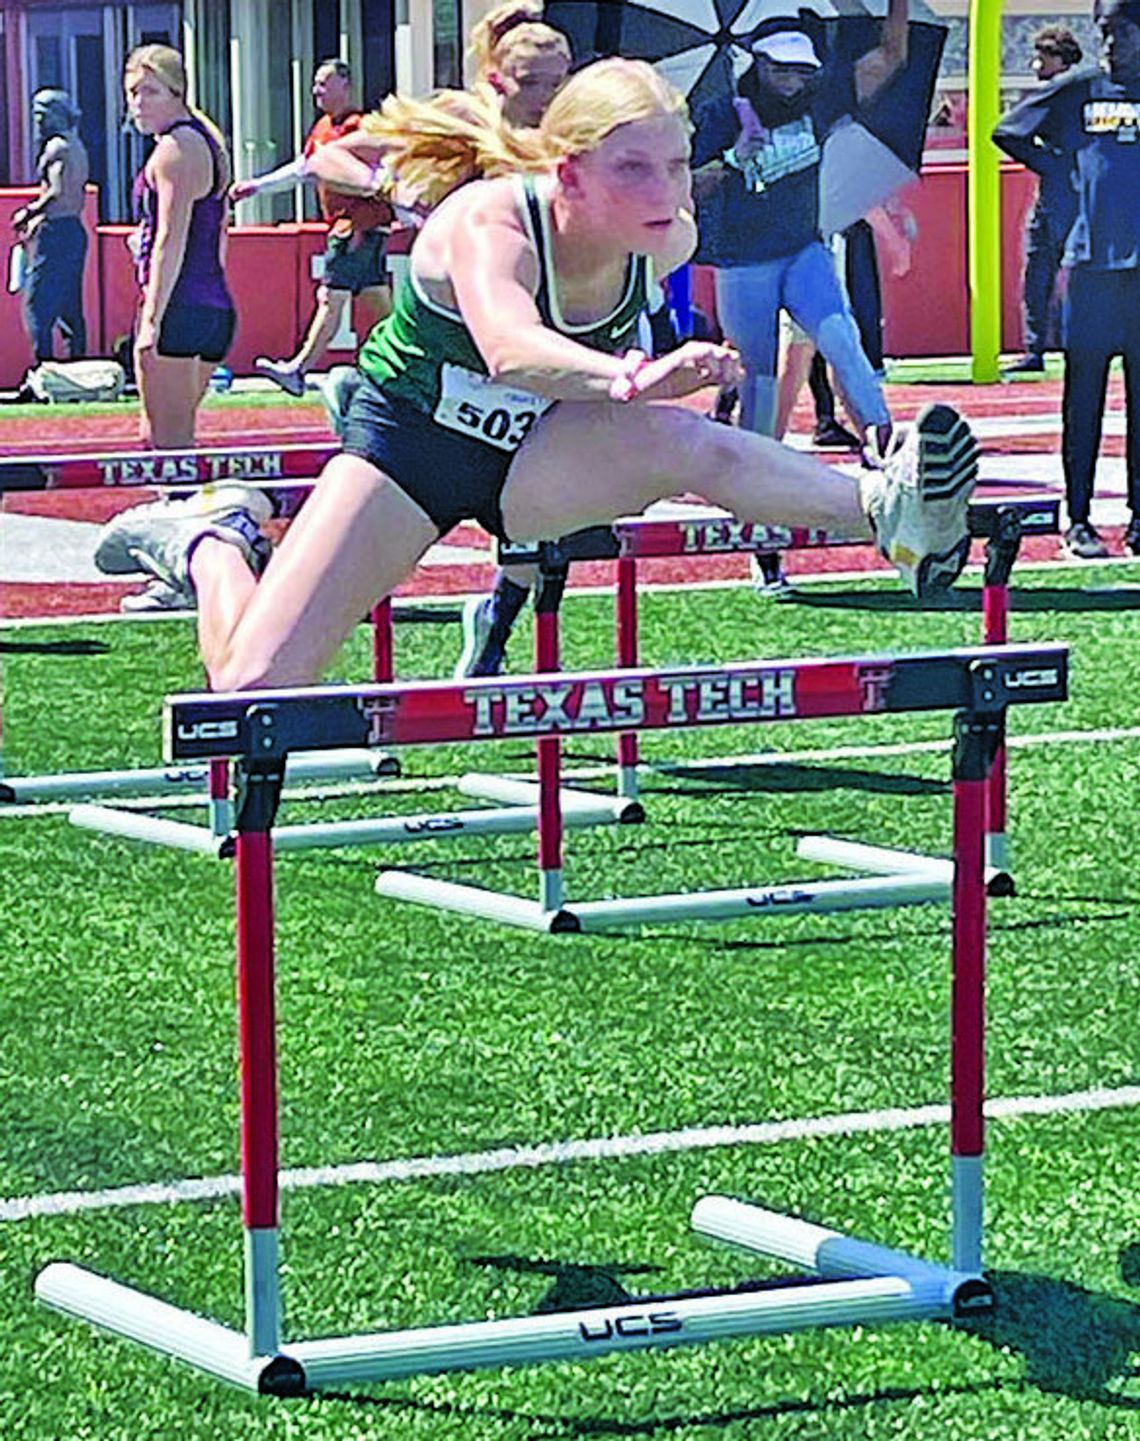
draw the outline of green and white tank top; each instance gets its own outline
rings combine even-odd
[[[461,314],[428,298],[414,274],[414,263],[407,281],[400,289],[392,314],[372,331],[359,355],[359,368],[390,398],[402,400],[431,415],[440,424],[505,451],[515,451],[539,416],[555,402],[548,398],[493,381]],[[533,176],[518,176],[515,181],[519,208],[539,261],[539,283],[535,301],[544,324],[591,349],[622,354],[636,343],[639,316],[647,308],[651,286],[650,261],[646,256],[630,256],[621,300],[609,316],[582,326],[565,321],[559,308],[554,270],[549,206],[542,183]]]

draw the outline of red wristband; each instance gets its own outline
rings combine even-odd
[[[609,398],[616,403],[627,403],[636,398],[640,392],[637,377],[650,363],[649,358],[644,352],[634,349],[627,352],[623,358],[621,371],[614,377],[609,389]]]

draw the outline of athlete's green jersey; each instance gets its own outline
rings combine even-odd
[[[452,404],[445,394],[455,376],[462,375],[464,387],[474,386],[473,394],[486,392],[487,367],[460,314],[429,299],[415,279],[414,271],[400,289],[392,315],[374,329],[360,352],[358,367],[391,398],[403,400],[449,424],[441,413],[441,403],[462,415],[468,389]],[[590,348],[620,354],[635,345],[639,316],[649,307],[650,263],[646,256],[630,257],[623,297],[611,315],[584,327],[565,322],[559,311],[554,273],[549,206],[534,176],[516,178],[519,208],[539,260],[539,284],[535,302],[545,325]],[[506,449],[516,446],[521,436],[499,438],[486,433],[483,438]],[[535,395],[529,423],[553,402]],[[522,402],[526,392],[513,391],[516,402]]]

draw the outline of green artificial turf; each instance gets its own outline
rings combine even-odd
[[[282,1163],[319,1167],[925,1106],[946,1099],[949,917],[944,907],[650,927],[628,936],[546,937],[377,898],[371,884],[381,861],[534,895],[533,839],[464,837],[404,848],[323,851],[277,860]],[[241,1322],[240,1221],[235,1196],[0,1221],[0,1436],[27,1438],[453,1438],[617,1437],[740,1438],[1140,1438],[1140,1129],[1124,1107],[1090,1113],[1011,1117],[990,1124],[987,1255],[999,1302],[993,1316],[961,1323],[825,1331],[542,1368],[428,1378],[285,1402],[254,1398],[33,1305],[31,1280],[49,1258],[70,1258],[230,1324]],[[695,1198],[719,1190],[941,1260],[946,1255],[948,1140],[938,1124],[887,1130],[871,1130],[407,1180],[287,1189],[283,1203],[287,1335],[312,1336],[542,1311],[771,1276],[773,1265],[699,1241],[687,1222]],[[0,960],[0,1199],[233,1174],[237,1164],[231,869],[225,863],[79,832],[57,813],[0,818],[5,940]],[[1138,1071],[1134,787],[1140,736],[1094,744],[1065,741],[1010,750],[1016,897],[991,904],[989,1090],[994,1097],[1047,1096],[1134,1084]],[[573,833],[568,842],[567,884],[572,898],[754,884],[826,873],[794,855],[796,835],[814,830],[946,853],[951,822],[945,751],[881,752],[879,745],[947,737],[949,716],[927,714],[647,736],[646,825]],[[200,684],[190,626],[173,622],[0,631],[8,774],[159,763],[159,697]],[[640,606],[646,663],[909,650],[976,643],[981,625],[976,588],[923,612],[889,585],[829,583],[775,606],[741,589],[644,595]],[[1072,700],[1013,713],[1015,737],[1138,725],[1140,601],[1125,569],[1025,572],[1013,598],[1014,639],[1072,645]],[[404,778],[444,779],[472,766],[527,770],[526,750],[511,744],[407,750]],[[563,659],[570,668],[607,661],[613,620],[608,600],[572,596],[565,609]],[[398,673],[446,675],[458,647],[458,626],[446,620],[397,628]],[[452,789],[287,804],[287,821],[462,805]],[[366,674],[369,637],[361,631],[336,666],[339,679]],[[568,744],[570,767],[602,765],[612,752],[601,738]],[[799,760],[792,753],[838,747],[855,753]]]

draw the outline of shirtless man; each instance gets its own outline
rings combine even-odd
[[[54,358],[54,331],[57,323],[67,340],[70,359],[81,359],[86,353],[86,328],[83,314],[82,285],[88,238],[82,218],[89,167],[87,151],[78,133],[79,112],[65,91],[44,88],[33,96],[33,121],[38,152],[39,195],[15,213],[12,222],[18,236],[32,251],[25,293],[25,319],[37,362]]]

